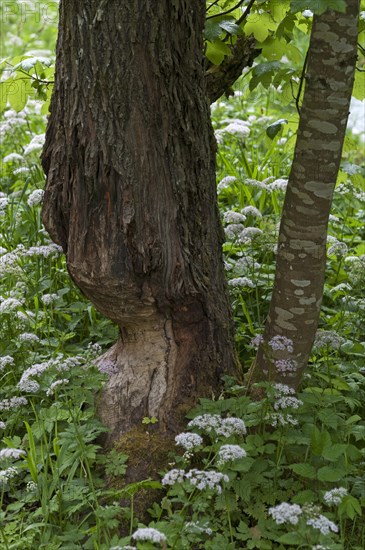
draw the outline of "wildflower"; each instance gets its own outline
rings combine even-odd
[[[17,161],[23,161],[23,158],[20,154],[16,153],[10,153],[10,154],[4,157],[3,159],[3,163],[5,163]]]
[[[291,396],[281,396],[274,404],[274,409],[277,410],[288,408],[291,408],[296,409],[300,407],[303,403],[303,402],[295,397]]]
[[[293,341],[290,339],[282,335],[275,335],[269,342],[269,346],[270,346],[272,350],[276,351],[280,350],[284,351],[285,350],[292,354],[293,350]]]
[[[223,464],[230,461],[235,460],[246,457],[247,455],[246,451],[238,445],[222,445],[218,452],[219,464]]]
[[[221,420],[221,425],[216,429],[216,433],[225,437],[229,437],[232,435],[245,435],[247,431],[244,421],[242,419],[234,417],[230,417]]]
[[[21,391],[27,393],[35,393],[39,391],[40,389],[40,384],[37,382],[33,380],[26,379],[22,380],[22,378],[17,385],[17,388]]]
[[[219,494],[223,491],[222,490],[220,483],[230,481],[227,475],[220,472],[212,471],[204,471],[196,469],[193,469],[186,473],[185,478],[194,486],[199,490],[211,489]]]
[[[254,227],[247,227],[242,230],[242,231],[239,236],[239,241],[242,243],[246,243],[250,241],[254,238],[261,235],[263,233],[261,229]]]
[[[221,133],[227,133],[235,135],[248,136],[250,132],[250,129],[246,122],[236,119],[228,124],[225,128],[221,129]]]
[[[175,441],[177,445],[181,445],[183,447],[187,450],[191,450],[197,447],[203,443],[203,441],[202,437],[197,434],[188,432],[186,433],[181,433],[179,434],[175,437]]]
[[[283,395],[291,395],[295,394],[295,390],[291,387],[287,385],[279,383],[275,383],[274,385],[275,393],[276,397],[280,397]]]
[[[14,358],[9,355],[1,357],[0,358],[0,371],[2,371],[6,366],[10,365],[14,365]]]
[[[58,299],[58,295],[56,294],[44,294],[41,298],[42,301],[45,305],[49,305],[56,301]]]
[[[149,541],[159,543],[166,541],[166,536],[161,532],[153,528],[139,528],[132,536],[133,539],[138,540],[145,541]]]
[[[228,281],[228,285],[234,288],[241,287],[247,287],[252,288],[256,287],[252,280],[246,277],[237,277],[239,278],[234,278]]]
[[[218,192],[223,190],[229,188],[231,184],[238,180],[237,179],[237,178],[233,176],[225,176],[218,184],[217,188]]]
[[[292,359],[280,359],[276,361],[275,362],[275,367],[278,372],[283,373],[292,373],[296,371],[298,365],[297,361],[296,361]]]
[[[335,242],[335,243],[331,245],[328,249],[328,254],[329,256],[333,255],[340,256],[344,256],[348,253],[348,248],[346,244],[342,242],[338,241]]]
[[[210,536],[211,534],[212,536],[213,532],[211,528],[207,527],[208,524],[206,523],[201,526],[200,527],[199,522],[187,522],[183,528],[191,532],[204,533]]]
[[[62,247],[54,243],[52,243],[48,245],[41,245],[30,247],[26,252],[26,256],[42,256],[45,258],[47,258],[53,255],[59,255],[63,253],[63,251]]]
[[[92,355],[96,356],[100,355],[102,351],[102,347],[98,343],[94,343],[90,342],[87,346],[87,349]]]
[[[276,428],[276,427],[295,426],[299,424],[298,420],[291,415],[292,414],[273,413],[274,414],[269,415],[268,419],[271,420],[271,425]]]
[[[262,344],[264,340],[262,334],[258,334],[251,340],[250,345],[253,347],[258,348],[260,344]]]
[[[343,487],[339,487],[326,492],[323,497],[324,500],[327,505],[336,505],[340,504],[342,500],[348,493],[347,489]]]
[[[258,180],[252,179],[247,178],[246,180],[245,178],[245,185],[247,185],[247,186],[259,189],[266,189],[266,187],[265,183]]]
[[[10,467],[4,470],[0,470],[0,486],[5,485],[18,474],[18,470],[14,467]]]
[[[23,333],[18,336],[18,340],[21,342],[39,342],[39,337],[36,335],[32,333]]]
[[[7,448],[0,450],[0,460],[3,459],[12,459],[16,460],[20,458],[22,456],[26,454],[24,450],[17,449],[11,448]]]
[[[33,191],[28,198],[27,203],[30,207],[38,205],[42,203],[44,195],[44,190],[40,189],[37,189]]]
[[[284,502],[279,505],[269,508],[269,513],[277,524],[289,523],[293,525],[297,525],[299,521],[299,518],[302,513],[302,510],[300,506],[296,504],[289,504]]]
[[[44,134],[35,135],[30,142],[25,148],[24,151],[24,155],[27,155],[36,150],[40,150],[43,146],[45,141],[45,134],[43,133]]]
[[[242,231],[244,227],[241,223],[235,224],[232,223],[226,227],[224,231],[227,238],[232,240],[236,238]]]
[[[15,168],[17,169],[13,170],[13,174],[16,175],[21,174],[25,174],[30,172],[30,169],[28,167],[24,166],[23,167]]]
[[[314,518],[310,518],[306,520],[307,525],[311,526],[315,529],[318,529],[323,535],[327,535],[331,532],[329,531],[338,532],[338,528],[336,524],[335,524],[326,517],[322,515],[320,515]]]
[[[164,485],[173,485],[176,483],[182,483],[184,479],[185,471],[180,469],[172,469],[163,476],[162,483]]]
[[[0,401],[0,411],[7,410],[11,410],[16,409],[28,403],[28,400],[24,397],[14,397]]]
[[[8,298],[4,300],[3,300],[1,304],[0,305],[0,313],[8,313],[13,311],[17,308],[22,306],[22,302],[14,298]]]
[[[309,18],[313,17],[313,12],[311,10],[307,9],[303,11],[302,14],[305,18]]]
[[[6,424],[4,422],[0,421],[0,428],[1,430],[5,430],[6,428]]]
[[[223,216],[223,219],[225,223],[230,224],[237,224],[245,221],[246,220],[246,216],[241,213],[232,210],[226,211]]]
[[[69,379],[63,378],[65,379],[60,379],[53,382],[50,386],[46,392],[46,396],[50,396],[54,394],[54,391],[58,386],[67,384],[69,383]]]
[[[37,489],[37,484],[33,481],[29,481],[26,486],[26,490],[28,493],[33,492],[35,492]]]
[[[102,359],[97,363],[97,367],[100,372],[109,376],[111,376],[119,372],[119,370],[117,366],[113,361],[106,359]]]
[[[240,258],[236,261],[235,268],[236,271],[244,270],[248,270],[248,269],[257,271],[261,268],[261,264],[257,262],[250,256],[245,256]]]
[[[205,415],[200,415],[196,417],[188,423],[188,427],[192,428],[196,427],[201,429],[209,433],[212,431],[217,429],[221,424],[221,418],[219,415],[203,414]]]
[[[278,190],[281,191],[285,191],[287,187],[288,181],[289,180],[285,179],[280,178],[268,184],[268,186],[267,186],[270,191],[274,191]]]
[[[320,330],[316,333],[313,347],[316,348],[330,347],[335,350],[338,350],[345,341],[346,340],[339,335],[334,331]]]
[[[262,218],[262,215],[260,211],[255,207],[251,205],[249,205],[241,210],[241,212],[245,215],[255,217]]]

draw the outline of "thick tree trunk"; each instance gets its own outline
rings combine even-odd
[[[42,162],[47,176],[43,221],[52,238],[65,249],[70,276],[98,309],[120,326],[120,339],[101,361],[109,360],[118,372],[112,375],[100,405],[101,418],[112,428],[112,438],[139,423],[144,416],[156,416],[162,429],[175,430],[187,408],[201,395],[208,393],[219,384],[220,374],[236,367],[231,318],[224,279],[221,251],[222,233],[216,201],[215,174],[215,146],[205,88],[202,45],[205,1],[199,0],[103,0],[61,0],[55,86]]]
[[[271,303],[262,343],[259,347],[255,364],[251,371],[251,381],[261,381],[265,380],[283,382],[295,388],[299,385],[311,351],[316,330],[318,325],[325,273],[327,228],[333,193],[339,168],[353,84],[357,50],[357,22],[359,11],[359,0],[348,0],[346,14],[329,10],[314,19],[310,43],[305,88],[294,158],[283,209],[277,256],[276,275]],[[293,341],[289,345],[281,336]]]

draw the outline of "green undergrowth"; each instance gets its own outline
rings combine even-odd
[[[242,364],[242,380],[226,379],[223,393],[204,400],[188,415],[186,432],[178,436],[176,450],[169,453],[169,471],[156,466],[156,479],[128,483],[128,455],[154,439],[155,419],[145,419],[133,441],[121,440],[116,448],[107,453],[101,448],[105,430],[96,417],[96,398],[109,376],[95,367],[92,360],[115,341],[118,333],[112,323],[100,316],[71,283],[61,249],[51,241],[40,221],[44,181],[39,156],[44,138],[47,107],[44,100],[52,86],[39,82],[51,76],[55,25],[10,17],[8,31],[1,37],[4,54],[20,64],[25,55],[37,96],[14,95],[1,113],[0,252],[0,548],[26,550],[151,548],[200,549],[327,549],[362,550],[365,546],[365,332],[365,230],[365,172],[361,165],[363,145],[358,136],[348,133],[329,226],[327,270],[320,324],[309,366],[298,394],[293,395],[287,387],[265,387],[267,398],[259,402],[252,401],[242,381],[255,355],[255,343],[263,328],[271,295],[279,220],[294,148],[298,117],[295,107],[275,87],[259,85],[250,96],[248,73],[240,80],[233,98],[218,101],[212,108],[213,123],[219,145],[217,182],[219,205],[226,236],[224,258],[236,326],[236,344]],[[15,71],[2,64],[8,78],[22,78],[23,65]],[[138,512],[142,500],[151,503],[147,517]],[[170,449],[160,448],[161,458]]]

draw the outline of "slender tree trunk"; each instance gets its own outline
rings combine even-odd
[[[43,220],[51,236],[66,251],[68,269],[74,281],[99,310],[120,326],[120,339],[102,359],[115,369],[100,404],[101,419],[111,428],[113,437],[140,423],[144,416],[157,416],[161,429],[174,431],[198,396],[205,395],[218,386],[221,372],[233,370],[236,364],[230,309],[225,285],[221,251],[222,233],[216,199],[215,174],[215,145],[206,93],[202,52],[205,2],[201,0],[61,0],[55,86],[43,157],[43,165],[47,176]]]
[[[285,383],[295,388],[299,385],[311,351],[316,330],[318,325],[325,273],[327,228],[332,199],[339,168],[353,85],[357,51],[357,23],[359,11],[359,0],[348,0],[346,14],[329,10],[318,16],[314,16],[305,81],[305,88],[294,158],[285,199],[279,236],[276,272],[273,294],[262,343],[259,347],[256,361],[251,371],[251,381],[262,381],[267,380]]]

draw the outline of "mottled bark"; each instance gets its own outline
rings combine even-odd
[[[119,371],[112,376],[100,403],[101,418],[112,428],[112,438],[139,423],[144,416],[158,416],[160,428],[174,431],[196,398],[218,387],[221,372],[234,370],[236,362],[233,343],[231,316],[225,285],[221,250],[222,232],[216,200],[215,171],[215,145],[206,93],[202,53],[205,4],[202,0],[124,0],[77,0],[61,0],[55,83],[43,157],[43,164],[47,177],[43,215],[44,224],[52,237],[66,251],[68,269],[74,281],[99,310],[120,326],[120,339],[103,359]]]
[[[348,0],[346,14],[328,10],[320,16],[314,16],[305,81],[305,87],[294,157],[284,204],[280,229],[274,289],[262,343],[259,348],[255,364],[251,371],[251,381],[269,380],[286,383],[296,388],[299,384],[308,361],[319,319],[325,273],[327,228],[334,188],[338,173],[349,110],[357,53],[357,22],[359,11],[359,0]],[[271,340],[276,336],[283,336],[293,341],[293,346],[279,345]]]

